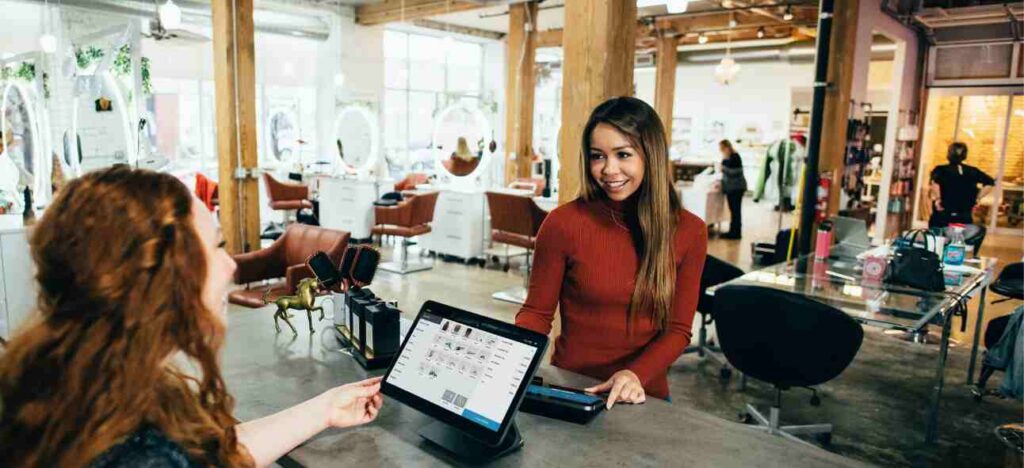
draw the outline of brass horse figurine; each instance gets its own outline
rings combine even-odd
[[[272,302],[277,306],[277,310],[274,314],[275,327],[278,333],[281,329],[278,320],[283,319],[287,325],[291,328],[294,334],[298,334],[296,330],[289,320],[293,316],[286,311],[290,310],[303,310],[307,312],[310,333],[314,332],[312,321],[312,314],[315,310],[320,312],[320,322],[324,319],[324,308],[315,306],[315,293],[318,282],[317,278],[305,278],[300,281],[296,289],[296,294],[293,296],[281,296]],[[271,302],[267,300],[271,289],[268,289],[264,294],[262,299],[264,304],[270,304]]]

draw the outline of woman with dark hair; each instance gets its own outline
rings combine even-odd
[[[326,427],[345,427],[372,422],[382,405],[378,379],[333,388],[292,408],[258,420],[240,423],[232,416],[233,400],[225,387],[216,357],[226,330],[225,296],[236,266],[224,249],[214,219],[181,182],[170,175],[118,166],[86,175],[67,184],[34,229],[30,246],[37,270],[38,314],[32,322],[12,339],[0,359],[0,397],[3,403],[0,418],[0,466],[164,466],[266,466]]]
[[[969,153],[966,144],[954,141],[949,147],[947,153],[948,164],[937,166],[931,171],[929,197],[931,204],[931,214],[929,218],[929,227],[934,228],[946,227],[951,223],[973,224],[972,212],[978,201],[991,191],[995,183],[993,178],[979,169],[963,163]]]
[[[731,217],[729,231],[720,237],[727,239],[740,239],[742,235],[742,216],[741,212],[743,196],[747,189],[747,183],[744,175],[741,157],[735,150],[729,140],[723,138],[718,145],[723,159],[721,163],[722,181],[722,189],[727,199]]]
[[[581,179],[579,198],[550,212],[536,239],[536,253],[527,299],[516,318],[517,325],[545,334],[550,332],[556,306],[561,314],[561,335],[556,339],[552,364],[605,381],[586,390],[609,393],[608,408],[619,402],[642,403],[647,395],[668,399],[667,368],[678,358],[689,343],[707,245],[707,228],[699,218],[683,209],[672,184],[668,146],[661,121],[653,109],[642,101],[628,96],[609,99],[594,110],[582,134],[579,168]]]

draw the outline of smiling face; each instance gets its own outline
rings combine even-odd
[[[605,123],[600,123],[594,128],[590,138],[590,148],[588,157],[590,173],[594,180],[611,200],[620,201],[626,200],[639,189],[644,178],[645,170],[644,156],[641,148],[637,148],[628,137],[613,126]]]
[[[207,309],[226,322],[226,299],[229,287],[233,281],[236,265],[233,259],[225,250],[221,233],[213,217],[202,202],[197,199],[193,198],[191,209],[191,216],[196,232],[203,243],[203,250],[207,266],[207,274],[202,293],[202,301]]]

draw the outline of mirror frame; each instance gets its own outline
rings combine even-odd
[[[286,162],[281,160],[274,154],[273,141],[271,137],[273,133],[272,128],[273,117],[278,114],[284,114],[291,119],[297,134],[299,128],[298,115],[294,110],[284,106],[276,106],[269,109],[266,115],[264,126],[265,136],[264,141],[266,148],[267,159],[259,165],[262,167],[267,167],[274,170],[283,169],[292,170],[292,167],[288,166]],[[296,152],[293,156],[294,160],[290,164],[294,165],[295,162],[302,163],[301,156],[301,149],[296,145]]]
[[[380,129],[376,118],[373,114],[367,107],[353,104],[342,107],[336,115],[333,128],[334,142],[338,141],[338,128],[343,118],[348,114],[353,112],[361,116],[369,125],[371,134],[370,141],[370,153],[367,160],[363,162],[360,166],[353,166],[356,170],[358,175],[362,175],[366,174],[378,163],[380,156]],[[347,164],[352,165],[343,159],[341,160]]]
[[[446,157],[443,149],[437,146],[440,139],[441,123],[448,114],[456,110],[464,110],[472,114],[485,137],[491,134],[490,123],[480,108],[476,107],[470,107],[463,103],[455,103],[442,110],[434,119],[434,127],[432,135],[432,142],[435,154],[435,165],[434,172],[439,176],[450,177],[453,182],[462,181],[471,181],[485,173],[490,162],[490,152],[485,150],[481,156],[481,160],[473,171],[464,175],[455,175],[448,171],[443,162]]]
[[[33,178],[33,199],[40,201],[48,201],[50,195],[49,184],[53,168],[49,156],[52,151],[50,143],[49,127],[46,123],[46,108],[40,104],[39,96],[35,89],[13,80],[7,80],[4,84],[4,89],[0,103],[0,129],[6,129],[8,124],[6,116],[8,105],[8,98],[12,89],[20,94],[26,105],[29,120],[28,124],[34,140],[33,154],[32,155],[34,170],[32,174]]]

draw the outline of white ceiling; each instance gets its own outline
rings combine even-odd
[[[439,15],[429,18],[434,21],[507,34],[508,30],[508,6],[497,6],[448,14]],[[538,30],[561,29],[564,25],[564,0],[551,0],[540,3],[538,17]],[[719,2],[710,0],[692,0],[688,11],[697,11],[720,7]],[[638,17],[667,14],[667,8],[663,5],[642,8],[638,9]]]

